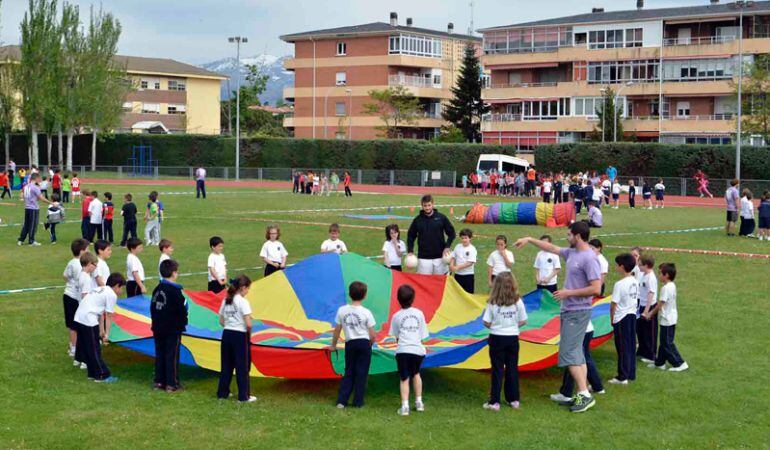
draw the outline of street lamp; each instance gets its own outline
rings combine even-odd
[[[348,119],[348,141],[352,140],[352,89],[348,88],[347,90],[346,88],[346,94],[347,92],[349,98]]]
[[[240,181],[239,171],[240,173],[240,85],[241,71],[240,48],[241,43],[247,43],[248,41],[247,37],[236,36],[227,38],[229,43],[236,43],[237,50],[236,51],[237,66],[236,99],[236,146],[235,169],[235,180]]]
[[[738,0],[730,6],[739,10],[739,68],[738,81],[737,104],[737,127],[736,158],[736,170],[735,175],[736,179],[740,179],[741,169],[741,157],[742,135],[742,90],[743,68],[743,49],[742,45],[743,33],[743,14],[745,9],[755,6],[755,1],[742,1]]]
[[[614,93],[613,100],[613,118],[614,122],[613,137],[613,142],[617,142],[617,118],[618,114],[617,107],[617,100],[620,94],[625,88],[633,85],[635,83],[632,81],[628,81],[616,92]],[[606,88],[601,88],[600,92],[604,93],[608,90]],[[603,132],[603,139],[604,137],[604,130]]]

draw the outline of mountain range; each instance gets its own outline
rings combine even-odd
[[[283,98],[283,88],[294,86],[294,72],[284,70],[283,65],[284,61],[292,56],[279,57],[271,55],[264,54],[257,56],[242,58],[240,67],[241,77],[241,83],[245,83],[245,78],[249,71],[246,65],[255,65],[261,68],[261,72],[269,76],[265,90],[259,97],[262,104],[274,105]],[[238,66],[236,58],[230,57],[199,65],[199,67],[230,77],[229,84],[229,91],[235,91],[237,82]],[[228,82],[223,82],[221,89],[221,99],[228,99]]]

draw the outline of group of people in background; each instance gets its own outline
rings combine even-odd
[[[294,171],[292,175],[293,193],[322,196],[323,195],[330,196],[333,191],[338,196],[340,192],[339,187],[341,183],[346,197],[352,197],[351,184],[351,177],[349,171],[344,171],[342,178],[333,170],[327,177],[326,171],[319,171],[319,174],[311,170],[306,172],[298,171]]]
[[[739,215],[741,220],[738,232],[739,236],[751,238],[757,238],[761,241],[770,241],[770,190],[766,190],[759,199],[760,203],[757,211],[759,216],[758,235],[753,234],[757,227],[756,219],[755,215],[754,196],[753,192],[747,188],[740,190],[740,180],[735,179],[730,182],[730,187],[725,191],[726,211],[726,220],[725,231],[728,236],[735,236],[736,227]]]

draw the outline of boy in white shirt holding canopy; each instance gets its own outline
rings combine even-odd
[[[558,282],[558,274],[562,270],[559,256],[540,250],[536,256],[534,265],[535,271],[537,289],[542,289],[547,290],[552,293],[556,291]],[[541,241],[552,242],[550,235],[543,235],[540,239]]]
[[[687,370],[689,367],[686,361],[683,360],[674,342],[675,331],[678,319],[677,304],[677,289],[674,281],[676,277],[676,266],[672,263],[664,263],[659,266],[660,277],[664,284],[660,291],[659,300],[654,309],[649,314],[659,316],[660,330],[660,344],[655,362],[648,365],[648,367],[665,370],[666,361],[672,366],[668,371],[677,372]]]
[[[653,315],[651,312],[656,305],[658,294],[658,283],[653,269],[654,265],[654,257],[649,254],[643,254],[639,259],[640,268],[643,274],[640,285],[640,290],[639,319],[637,325],[637,333],[638,343],[637,354],[643,363],[653,363],[656,358],[657,343],[658,335],[658,320],[657,315]]]
[[[409,383],[411,379],[415,392],[415,409],[419,412],[424,412],[424,405],[422,399],[422,392],[423,386],[420,371],[426,352],[423,342],[429,336],[425,319],[422,311],[412,306],[415,296],[415,290],[409,285],[401,285],[397,292],[397,299],[402,309],[392,316],[390,334],[396,338],[397,342],[396,358],[400,382],[401,407],[397,414],[404,416],[409,415]]]
[[[340,231],[340,226],[336,223],[334,223],[329,226],[329,239],[325,240],[321,245],[321,253],[333,253],[340,254],[347,253],[348,249],[343,241],[339,239]]]
[[[639,285],[632,272],[635,266],[635,259],[630,253],[623,253],[616,257],[617,270],[622,278],[613,286],[612,300],[610,312],[610,317],[613,328],[615,345],[617,356],[617,375],[608,382],[612,384],[626,385],[636,377],[636,361],[635,357],[636,339],[636,308]]]
[[[475,291],[475,264],[477,261],[477,249],[471,243],[473,235],[472,231],[466,228],[460,231],[460,243],[456,245],[452,253],[452,258],[450,262],[450,271],[454,273],[454,278],[466,292],[473,294]]]
[[[218,236],[214,236],[210,238],[210,246],[211,252],[208,258],[207,264],[208,272],[208,290],[214,293],[218,293],[225,289],[227,285],[226,260],[222,252],[223,252],[224,242],[222,238]]]

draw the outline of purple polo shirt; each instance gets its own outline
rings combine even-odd
[[[738,208],[737,208],[740,198],[740,194],[737,188],[732,186],[728,188],[725,194],[725,198],[727,205],[727,211],[737,212]]]
[[[25,187],[24,192],[24,199],[25,209],[39,210],[38,198],[41,194],[40,188],[36,184],[32,183]]]
[[[589,286],[591,281],[597,280],[601,280],[601,270],[598,258],[594,251],[590,249],[579,251],[573,248],[562,248],[560,254],[566,261],[566,280],[564,284],[564,289],[581,289]],[[565,312],[591,309],[593,296],[587,296],[585,297],[569,297],[561,301],[561,311]]]

